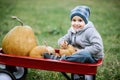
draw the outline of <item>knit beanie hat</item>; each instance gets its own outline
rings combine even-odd
[[[86,25],[88,23],[88,19],[90,15],[90,8],[86,6],[79,6],[75,7],[72,11],[71,9],[70,17],[71,21],[73,17],[76,16],[80,16],[85,22]]]

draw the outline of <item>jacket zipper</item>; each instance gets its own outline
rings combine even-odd
[[[75,33],[74,40],[75,46],[76,44],[76,35]]]

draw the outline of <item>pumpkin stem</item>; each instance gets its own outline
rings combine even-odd
[[[23,27],[24,23],[20,20],[21,19],[15,16],[12,16],[13,19],[15,19],[20,22]]]
[[[45,41],[43,43],[47,48],[47,42]]]

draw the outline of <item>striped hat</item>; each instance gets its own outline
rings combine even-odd
[[[71,21],[74,16],[79,16],[84,20],[86,24],[88,23],[88,19],[90,15],[90,8],[86,6],[79,6],[75,7],[72,11],[71,9],[70,17]]]

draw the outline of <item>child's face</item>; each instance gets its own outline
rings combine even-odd
[[[86,25],[83,19],[82,18],[78,16],[75,16],[72,18],[71,25],[72,26],[74,30],[78,30],[81,29]]]

